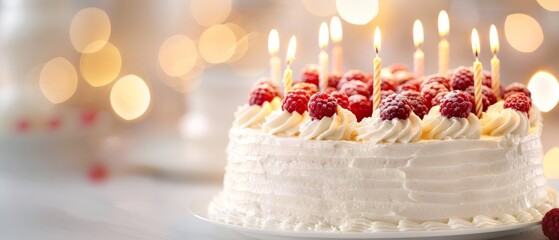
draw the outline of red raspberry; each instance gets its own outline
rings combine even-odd
[[[367,97],[360,95],[354,95],[349,97],[349,103],[348,110],[349,110],[356,116],[357,120],[357,121],[361,121],[363,118],[370,117],[372,114],[372,103],[371,101],[367,99]]]
[[[302,89],[293,89],[288,92],[283,100],[282,106],[282,110],[284,110],[290,113],[292,113],[295,111],[299,113],[299,114],[303,114],[307,110],[307,106],[310,98],[310,94],[306,91]]]
[[[406,97],[400,94],[391,94],[382,101],[380,105],[380,116],[382,120],[391,120],[395,118],[402,119],[408,119],[412,111],[412,107],[411,104]]]
[[[488,104],[491,105],[495,104],[497,102],[497,98],[490,87],[482,86],[482,93],[487,100],[488,100]],[[474,86],[471,86],[467,88],[466,91],[467,92],[473,96],[475,94],[475,90]],[[484,108],[485,109],[486,109],[485,105]]]
[[[510,95],[513,93],[519,92],[524,93],[527,97],[531,98],[531,92],[527,89],[525,85],[521,83],[512,83],[505,88],[504,93],[504,97],[505,99]]]
[[[523,112],[528,113],[531,107],[531,102],[529,97],[522,93],[517,93],[515,94],[510,94],[505,100],[504,104],[504,108],[511,108],[515,110]]]
[[[308,110],[309,114],[313,120],[320,120],[325,117],[332,117],[336,113],[338,104],[336,98],[322,92],[312,95],[308,104]]]
[[[468,87],[474,85],[474,74],[469,68],[463,67],[459,67],[454,72],[451,80],[452,90],[464,90]]]
[[[363,82],[355,80],[351,80],[353,81],[346,82],[340,89],[340,91],[344,92],[346,95],[350,96],[358,94],[368,97],[370,94],[367,84]]]
[[[318,86],[319,82],[319,68],[317,65],[311,64],[310,65],[306,65],[302,71],[301,72],[300,81],[298,82],[303,82],[313,84],[316,86]]]
[[[456,117],[461,118],[466,118],[470,113],[472,109],[472,103],[470,98],[466,92],[455,90],[446,94],[441,101],[440,110],[441,115],[448,118]]]
[[[482,107],[482,112],[486,112],[489,106],[491,105],[487,97],[485,96],[483,96],[482,99],[483,109]],[[476,112],[475,99],[474,95],[467,92],[465,92],[470,98],[472,105],[472,107],[471,112],[474,113]]]
[[[431,83],[426,85],[421,88],[421,93],[423,97],[424,97],[429,108],[432,108],[431,104],[433,100],[439,92],[449,92],[449,88],[448,90],[444,85],[437,83]]]
[[[329,87],[325,90],[324,91],[325,93],[330,94],[335,91],[336,91],[338,90],[334,87]]]
[[[428,114],[429,109],[427,106],[425,98],[418,92],[416,91],[407,90],[400,93],[403,96],[407,98],[410,103],[412,107],[412,111],[418,116],[422,119],[423,119],[424,115]]]
[[[420,88],[419,85],[417,85],[409,81],[405,82],[405,83],[398,86],[398,92],[408,91],[409,90],[419,92]]]
[[[257,87],[251,91],[249,98],[249,105],[257,105],[261,106],[266,102],[271,102],[274,98],[278,96],[277,92],[272,88],[267,86],[259,86]]]
[[[482,80],[482,85],[486,86],[490,88],[492,88],[492,79],[491,72],[490,72],[486,70],[483,71],[484,77]]]
[[[448,92],[440,92],[431,100],[430,105],[432,107],[440,105],[440,102]]]
[[[381,90],[381,101],[390,95],[396,93],[395,91],[391,90]],[[372,99],[373,95],[372,97],[371,95],[371,101]]]
[[[441,75],[436,74],[434,75],[429,76],[422,82],[422,86],[424,86],[426,85],[434,82],[437,83],[444,85],[447,89],[451,89],[450,79]]]
[[[311,95],[312,95],[318,92],[318,89],[316,85],[309,83],[304,82],[300,82],[294,84],[291,89],[301,89],[306,91]]]
[[[328,82],[329,82],[328,85],[330,87],[338,88],[337,87],[341,79],[341,75],[337,73],[332,73],[329,75]]]
[[[343,108],[347,109],[349,105],[349,99],[347,95],[343,92],[337,91],[335,91],[329,94],[335,98],[336,98],[338,105]]]
[[[343,75],[339,82],[337,86],[339,90],[346,82],[348,82],[353,80],[357,80],[367,84],[368,81],[368,78],[365,74],[365,73],[359,70],[350,70]]]
[[[281,91],[278,85],[269,79],[266,78],[262,78],[253,85],[251,89],[254,89],[260,87],[260,86],[269,87],[275,90],[276,91],[278,96],[281,95]]]
[[[549,238],[551,240],[559,240],[559,208],[554,208],[547,212],[544,216],[542,220],[542,230],[545,236]]]
[[[396,86],[400,85],[395,81],[395,80],[383,78],[381,81],[381,91],[390,91],[395,92],[396,90]],[[374,85],[374,81],[372,80],[368,82],[368,90],[372,95]]]

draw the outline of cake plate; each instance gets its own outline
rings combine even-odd
[[[519,233],[531,231],[540,226],[541,221],[497,227],[458,230],[422,231],[383,232],[364,232],[360,233],[354,232],[304,232],[290,231],[274,230],[246,227],[222,223],[210,219],[207,212],[208,206],[213,197],[207,196],[191,204],[190,210],[193,215],[200,220],[215,226],[231,230],[245,236],[257,239],[286,240],[290,240],[299,239],[303,240],[320,239],[366,239],[385,240],[408,239],[425,240],[429,239],[434,240],[459,240],[473,240],[490,239],[508,236]]]

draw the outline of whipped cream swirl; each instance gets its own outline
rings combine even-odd
[[[537,126],[542,123],[542,118],[541,113],[538,108],[534,105],[533,105],[530,110],[529,113],[530,126],[533,127]]]
[[[374,142],[375,143],[404,143],[417,142],[422,134],[421,120],[413,111],[410,115],[409,118],[404,120],[396,118],[389,120],[382,120],[380,117],[380,110],[376,109],[374,112],[372,117],[365,118],[360,122],[355,130],[357,140]]]
[[[264,102],[262,106],[256,105],[249,106],[251,105],[246,104],[238,108],[234,115],[235,117],[233,124],[234,127],[245,128],[260,128],[266,117],[272,112],[277,109],[281,106],[281,101],[279,97],[275,97],[271,102]]]
[[[301,129],[300,137],[310,140],[310,139],[321,140],[351,140],[352,135],[356,124],[357,124],[357,120],[354,114],[348,110],[342,108],[338,106],[337,111],[332,117],[325,117],[320,120],[316,120],[308,121],[304,123]]]
[[[280,136],[287,136],[285,137],[296,136],[300,131],[300,127],[302,123],[306,121],[309,117],[308,112],[305,111],[302,115],[296,111],[290,113],[284,110],[282,111],[276,111],[266,117],[263,126],[263,130],[264,132]]]
[[[523,136],[527,135],[530,128],[530,121],[526,113],[522,112],[512,109],[508,108],[504,108],[504,103],[505,102],[501,101],[489,107],[487,111],[483,116],[481,120],[483,132],[483,134],[493,136],[516,135]]]
[[[441,140],[448,139],[479,139],[481,135],[481,129],[480,120],[474,114],[470,113],[467,118],[459,118],[455,117],[449,118],[445,117],[440,114],[440,106],[434,106],[424,118],[422,125],[422,139],[437,139]]]

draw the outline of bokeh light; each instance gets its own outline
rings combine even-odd
[[[51,60],[44,65],[41,71],[39,79],[39,86],[44,96],[51,102],[56,104],[64,102],[72,96],[76,91],[78,82],[77,73],[73,65],[67,60],[61,57],[58,57]]]
[[[336,0],[303,0],[302,2],[304,6],[307,10],[310,13],[315,16],[330,16],[336,14]]]
[[[543,31],[539,23],[533,18],[525,14],[520,14],[512,14],[507,16],[505,23],[505,35],[507,40],[512,47],[518,51],[527,53],[532,52],[539,48],[542,43],[544,39]]]
[[[109,39],[111,32],[111,25],[110,20],[105,11],[97,8],[87,8],[78,12],[74,17],[71,23],[69,33],[71,42],[76,50],[81,53],[91,53],[100,50]],[[96,42],[99,43],[95,45],[91,45]]]
[[[544,157],[544,164],[543,162],[544,168],[544,173],[545,177],[549,179],[554,178],[559,178],[559,147],[554,147],[547,152]]]
[[[87,82],[94,87],[98,87],[106,85],[113,81],[118,75],[121,69],[121,57],[120,52],[114,45],[109,42],[105,43],[101,42],[96,42],[85,49],[93,48],[97,48],[100,43],[104,46],[97,51],[92,53],[83,53],[80,60],[80,68],[82,75]]]
[[[176,35],[165,40],[161,47],[159,51],[159,62],[161,67],[165,73],[172,77],[182,76],[190,71],[194,67],[196,63],[198,58],[198,54],[197,49],[195,44],[189,37],[182,35]]]
[[[149,89],[145,82],[139,77],[135,75],[126,75],[118,80],[111,89],[110,98],[111,107],[117,115],[126,120],[133,120],[138,118],[146,112],[149,106],[151,98]]]
[[[379,9],[379,5],[378,0],[350,0],[352,1],[344,0],[336,0],[336,4],[337,10],[342,19],[352,24],[363,25],[371,21],[378,13]]]
[[[559,83],[555,77],[551,74],[543,71],[539,71],[531,78],[528,87],[532,94],[532,100],[534,104],[538,107],[540,111],[545,112],[549,112],[556,106],[559,101]]]
[[[234,33],[230,28],[225,25],[215,25],[205,30],[200,37],[199,42],[199,51],[202,58],[208,62],[213,64],[225,62],[231,58],[235,52],[236,48],[237,40]]]
[[[235,47],[235,51],[234,53],[227,62],[230,63],[240,60],[246,53],[248,50],[249,44],[253,37],[255,33],[253,33],[247,34],[245,30],[240,26],[234,23],[227,23],[226,26],[233,31],[234,35],[237,40]]]
[[[545,9],[549,11],[559,11],[559,1],[557,0],[537,0],[538,3]]]
[[[210,26],[221,23],[226,20],[229,16],[231,12],[232,4],[232,0],[192,0],[190,3],[190,7],[191,13],[195,20],[201,25],[206,26]]]

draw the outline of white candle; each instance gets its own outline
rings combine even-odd
[[[447,38],[449,31],[449,18],[447,13],[444,10],[439,13],[438,22],[438,29],[439,35],[441,39],[438,46],[439,54],[439,74],[445,76],[448,69],[449,63],[449,41],[448,43]]]
[[[375,30],[374,35],[374,45],[376,57],[374,59],[374,63],[373,96],[373,111],[374,111],[379,108],[381,100],[381,73],[381,60],[379,57],[379,52],[381,45],[381,35],[379,27],[378,26]]]
[[[490,32],[490,42],[491,50],[493,53],[493,57],[491,60],[491,66],[492,88],[493,92],[498,99],[500,98],[500,61],[497,55],[499,49],[499,45],[498,34],[495,25],[491,25]]]
[[[284,96],[286,95],[289,90],[291,90],[292,82],[292,75],[291,64],[295,59],[296,44],[296,40],[295,36],[292,36],[289,43],[287,52],[286,61],[287,61],[286,68],[284,72],[283,83]]]
[[[330,33],[332,41],[334,44],[331,55],[332,55],[332,71],[339,74],[343,74],[343,50],[340,43],[341,43],[343,35],[341,23],[340,19],[336,16],[331,19],[330,26]]]
[[[328,62],[328,55],[325,50],[328,44],[329,35],[328,30],[328,25],[324,22],[323,22],[320,27],[319,34],[319,45],[321,49],[319,56],[319,87],[320,91],[325,91],[328,86],[328,80],[329,76],[328,67],[329,69]]]
[[[479,36],[477,30],[474,28],[472,32],[471,43],[472,41],[472,49],[476,59],[473,64],[474,72],[474,86],[475,110],[475,114],[479,117],[481,117],[482,111],[483,109],[482,96],[483,98],[482,91],[483,69],[482,65],[478,58],[480,51],[480,45]]]
[[[414,72],[417,78],[418,77],[424,76],[424,54],[421,48],[422,45],[424,40],[424,36],[423,27],[421,21],[417,20],[414,22],[413,31],[413,39],[416,50],[413,57],[414,59]]]
[[[279,83],[281,76],[281,61],[279,57],[278,58],[279,44],[279,35],[277,30],[275,29],[274,29],[270,31],[268,41],[268,50],[271,57],[270,62],[270,71],[271,77],[270,75],[272,82],[273,82],[279,85]]]

